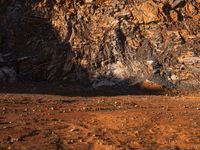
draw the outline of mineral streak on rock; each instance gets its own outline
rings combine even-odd
[[[198,88],[200,79],[199,73],[200,65],[200,48],[199,44],[200,30],[200,16],[199,12],[200,4],[200,0],[192,0],[188,1],[180,0],[122,0],[95,0],[81,0],[75,1],[59,0],[51,1],[41,0],[31,1],[25,0],[24,2],[17,0],[12,1],[0,0],[0,51],[2,54],[10,52],[17,58],[28,56],[37,56],[27,62],[20,63],[18,66],[18,75],[24,78],[44,80],[90,81],[94,85],[99,86],[104,84],[109,85],[115,85],[124,81],[133,84],[143,81],[149,80],[168,87],[181,87]]]

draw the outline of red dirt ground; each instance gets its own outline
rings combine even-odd
[[[15,85],[16,93],[6,90],[5,86],[0,95],[0,149],[27,150],[71,150],[133,150],[137,149],[148,150],[200,150],[200,97],[196,96],[190,96],[134,95],[126,94],[115,96],[103,96],[93,93],[92,96],[83,93],[76,96],[67,94],[62,96],[55,92],[55,95],[42,93],[38,94],[31,93],[29,94],[17,90]],[[25,87],[23,91],[27,92]]]

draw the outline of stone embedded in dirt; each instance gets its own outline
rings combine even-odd
[[[51,107],[50,110],[55,110],[55,108],[53,107]]]
[[[5,107],[3,107],[2,110],[5,111],[8,109]]]
[[[70,140],[69,139],[68,144],[74,144],[76,142],[74,140]]]
[[[69,131],[72,132],[77,132],[81,130],[77,128],[73,128]]]
[[[13,144],[13,143],[18,141],[19,139],[18,138],[14,138],[10,136],[6,139],[6,142],[10,143],[8,144]]]

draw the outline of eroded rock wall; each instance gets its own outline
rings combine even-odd
[[[146,80],[150,80],[161,84],[168,87],[179,87],[197,88],[200,84],[200,39],[200,15],[199,11],[200,5],[200,0],[118,0],[114,1],[108,0],[76,0],[53,0],[49,1],[45,0],[27,1],[13,0],[11,1],[0,0],[0,51],[3,53],[8,52],[12,52],[16,58],[24,56],[33,56],[33,58],[25,62],[21,62],[16,66],[19,76],[27,77],[32,79],[53,80],[86,80],[95,86],[108,85],[114,85],[120,82],[126,82],[133,84]]]

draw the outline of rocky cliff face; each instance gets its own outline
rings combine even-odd
[[[113,85],[124,82],[134,84],[146,80],[157,82],[169,88],[175,87],[182,88],[197,88],[200,84],[200,0],[114,0],[53,0],[49,1],[45,0],[38,0],[34,1],[28,0],[23,1],[19,0],[0,0],[0,53],[5,54],[11,51],[13,60],[23,57],[30,57],[24,61],[20,61],[14,65],[18,78],[24,78],[46,80],[64,80],[69,81],[84,80],[89,82],[95,87],[103,85]]]

